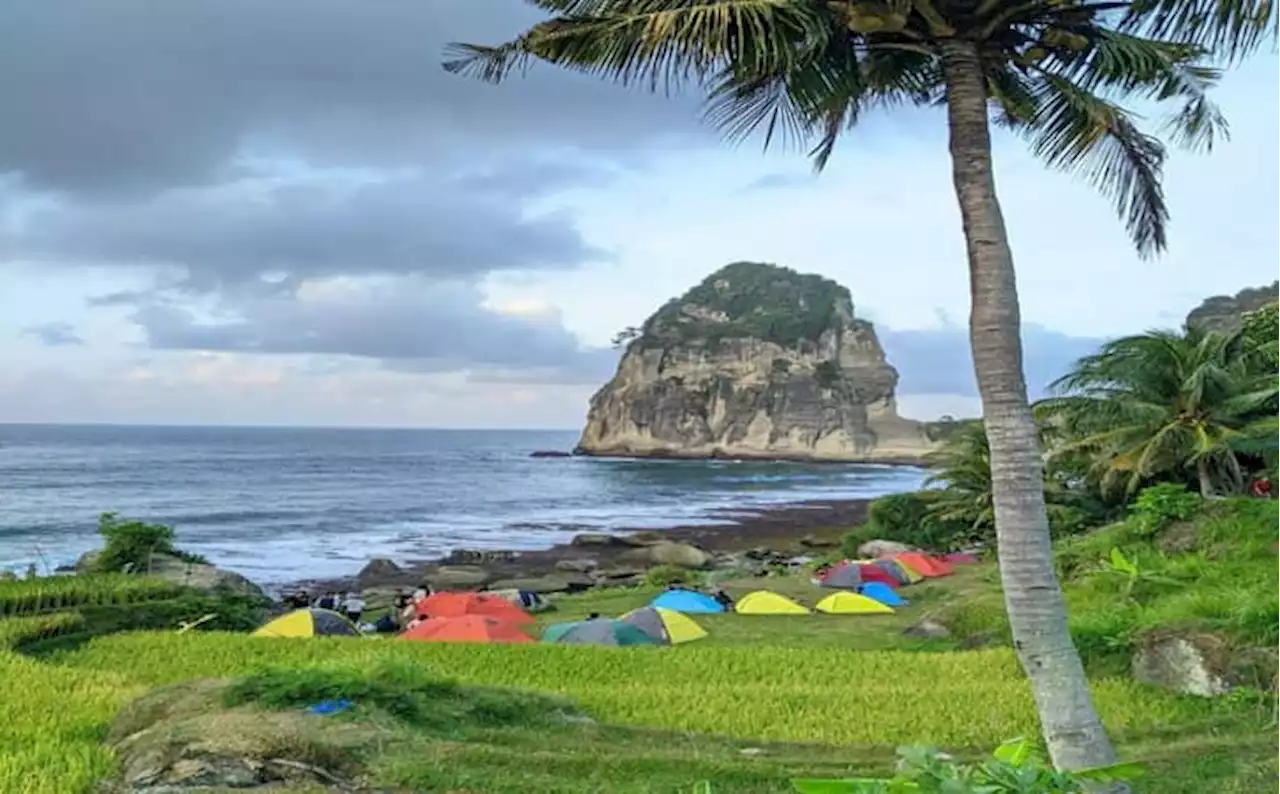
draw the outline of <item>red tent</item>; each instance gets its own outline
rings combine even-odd
[[[401,639],[420,641],[451,642],[510,643],[533,643],[534,639],[523,633],[515,624],[489,616],[472,614],[460,617],[446,618],[436,618],[425,620],[400,635]]]
[[[901,563],[909,566],[922,576],[929,578],[950,575],[953,571],[950,565],[930,556],[920,552],[906,552],[895,556],[895,559]]]
[[[451,618],[469,615],[480,615],[492,617],[518,625],[526,625],[534,622],[534,618],[501,596],[489,594],[441,592],[432,595],[417,603],[417,613],[420,617],[431,618]]]
[[[871,564],[859,564],[858,566],[862,581],[864,583],[878,582],[895,589],[899,586],[899,582],[881,567]]]

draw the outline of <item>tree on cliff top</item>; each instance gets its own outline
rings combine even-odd
[[[708,118],[734,138],[764,128],[767,143],[779,134],[816,142],[810,151],[819,169],[827,163],[841,134],[867,111],[905,104],[946,106],[953,174],[967,245],[971,290],[971,343],[991,454],[993,502],[1007,609],[1020,659],[1030,679],[1049,750],[1057,767],[1071,769],[1109,765],[1116,757],[1092,703],[1084,671],[1068,633],[1064,600],[1054,572],[1037,431],[1022,371],[1021,325],[1012,254],[993,180],[990,119],[1028,137],[1032,150],[1053,166],[1083,173],[1112,198],[1140,254],[1164,249],[1168,214],[1161,187],[1164,146],[1140,130],[1135,116],[1118,103],[1123,97],[1175,104],[1167,131],[1178,142],[1208,147],[1225,122],[1205,94],[1219,73],[1202,62],[1209,49],[1237,58],[1275,37],[1272,0],[1028,0],[1014,3],[1001,0],[529,0],[555,16],[501,46],[457,45],[448,69],[496,82],[535,59],[621,81],[657,87],[689,82],[708,90]]]
[[[642,338],[660,345],[688,343],[697,340],[709,342],[733,338],[757,338],[791,347],[804,341],[815,341],[822,333],[835,325],[842,309],[851,315],[852,303],[849,291],[834,281],[815,274],[802,274],[792,269],[764,263],[736,262],[719,269],[678,298],[667,302],[644,323]]]

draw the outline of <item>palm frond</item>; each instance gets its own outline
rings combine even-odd
[[[1166,227],[1169,215],[1161,183],[1165,149],[1158,140],[1140,131],[1127,111],[1058,75],[1043,72],[1035,82],[1040,109],[1030,124],[1033,151],[1056,168],[1081,172],[1106,195],[1112,198],[1140,255],[1149,256],[1163,249],[1167,241]]]
[[[549,0],[537,0],[540,7],[563,14],[534,26],[517,39],[495,47],[452,43],[446,50],[445,70],[497,83],[535,59],[610,79],[623,84],[644,83],[652,90],[710,76],[731,62],[752,62],[761,71],[786,71],[805,58],[810,47],[821,45],[828,31],[816,5],[783,0]]]
[[[1141,32],[1153,37],[1176,40],[1202,47],[1229,61],[1236,61],[1257,50],[1269,41],[1274,45],[1277,39],[1277,18],[1274,0],[1134,0],[1119,25],[1122,30]]]

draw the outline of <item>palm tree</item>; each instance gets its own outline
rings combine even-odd
[[[1205,94],[1218,72],[1202,63],[1208,49],[1237,58],[1274,36],[1272,0],[667,0],[528,0],[555,16],[500,46],[455,45],[447,69],[495,82],[536,60],[656,89],[690,82],[706,92],[708,119],[736,140],[763,127],[766,145],[778,135],[815,143],[810,151],[819,170],[827,163],[841,134],[870,110],[905,104],[946,106],[953,179],[966,237],[971,289],[970,339],[991,453],[993,500],[1007,608],[1019,657],[1029,677],[1049,750],[1058,768],[1075,769],[1110,765],[1115,755],[1092,704],[1084,671],[1067,630],[1065,605],[1055,577],[1044,500],[1041,455],[1024,379],[1015,270],[992,173],[990,118],[1027,136],[1032,149],[1053,166],[1082,172],[1113,199],[1140,253],[1151,254],[1164,248],[1167,213],[1159,181],[1166,150],[1116,100],[1127,96],[1176,105],[1169,132],[1178,142],[1209,146],[1225,123]]]
[[[1243,491],[1246,482],[1239,454],[1247,452],[1274,458],[1277,443],[1276,372],[1257,369],[1255,352],[1242,344],[1241,334],[1228,336],[1192,327],[1184,333],[1156,331],[1111,341],[1095,354],[1079,360],[1053,387],[1064,395],[1042,401],[1036,408],[1042,417],[1056,424],[1067,440],[1054,448],[1056,454],[1088,453],[1104,489],[1121,489],[1128,494],[1155,478],[1179,479],[1192,472],[1204,498]]]

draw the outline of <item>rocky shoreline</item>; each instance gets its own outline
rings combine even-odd
[[[660,565],[699,570],[731,568],[758,569],[787,558],[826,551],[837,546],[843,533],[866,520],[870,499],[815,500],[783,504],[768,509],[719,513],[723,523],[678,526],[665,529],[623,529],[608,533],[587,532],[574,536],[570,542],[535,551],[481,550],[458,549],[443,558],[400,564],[384,559],[372,560],[355,576],[338,579],[297,581],[284,590],[341,591],[357,589],[368,595],[415,587],[426,582],[436,589],[522,589],[541,593],[574,592],[601,586],[621,586],[639,583],[647,569]]]

